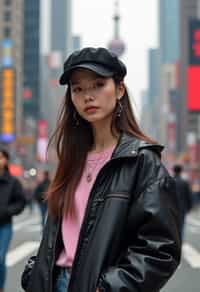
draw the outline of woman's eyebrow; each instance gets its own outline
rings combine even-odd
[[[81,81],[72,81],[70,82],[71,86],[80,85]]]

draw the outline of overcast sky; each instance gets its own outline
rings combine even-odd
[[[158,29],[157,25],[158,21],[158,0],[119,0],[119,6],[121,18],[120,35],[125,42],[127,47],[124,56],[122,56],[122,60],[126,63],[128,71],[126,81],[136,102],[137,107],[140,108],[140,92],[147,87],[147,68],[147,52],[149,48],[158,46]],[[72,0],[73,18],[72,28],[74,33],[79,33],[82,37],[82,46],[106,46],[113,36],[113,18],[115,0]]]
[[[148,79],[148,61],[147,57],[148,49],[158,45],[158,29],[157,25],[158,21],[158,0],[119,0],[119,8],[121,17],[120,34],[121,38],[126,42],[126,53],[121,57],[127,66],[128,72],[126,79],[126,82],[135,100],[138,110],[140,109],[140,97],[141,91],[147,87]],[[82,46],[107,46],[108,42],[113,38],[113,22],[114,6],[115,0],[72,0],[72,30],[74,34],[80,34],[82,38]],[[48,47],[48,31],[50,27],[48,20],[49,18],[47,6],[49,6],[50,0],[42,0],[41,4],[43,8],[42,21],[45,25],[42,25],[42,45],[44,52]],[[52,0],[59,2],[59,0]]]

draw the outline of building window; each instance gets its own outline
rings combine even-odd
[[[9,27],[5,27],[4,30],[4,36],[5,38],[9,38],[11,35],[11,28]]]
[[[11,19],[11,12],[9,11],[5,11],[4,16],[4,21],[10,21]]]
[[[11,0],[4,0],[4,4],[8,6],[9,5],[11,5]]]

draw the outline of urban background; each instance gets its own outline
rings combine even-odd
[[[58,84],[58,79],[62,70],[62,65],[67,56],[73,51],[82,47],[82,36],[73,34],[72,25],[72,0],[51,0],[50,21],[49,25],[50,43],[49,51],[45,53],[41,51],[41,39],[42,19],[45,14],[40,0],[0,0],[0,145],[7,149],[11,155],[10,171],[24,183],[27,188],[34,186],[42,171],[48,170],[53,174],[56,164],[56,158],[54,149],[50,147],[46,156],[48,142],[56,124],[57,116],[64,91]],[[164,162],[170,173],[175,162],[184,165],[184,176],[189,181],[193,194],[199,194],[200,188],[200,0],[158,0],[158,20],[159,42],[158,47],[149,48],[147,68],[148,72],[148,87],[140,90],[141,110],[139,117],[139,121],[145,132],[166,146],[163,157]],[[38,219],[38,210],[32,206],[16,219],[14,229],[16,233],[12,242],[8,259],[8,279],[6,292],[21,291],[19,277],[28,256],[37,249],[41,230]],[[186,229],[186,240],[183,249],[183,262],[172,280],[163,292],[173,291],[194,292],[199,291],[200,247],[199,241],[200,229],[200,211],[196,206],[193,212],[188,217]],[[119,8],[124,5],[122,1],[113,1],[113,33],[110,37],[110,42],[101,45],[110,49],[122,58],[127,47],[120,32],[121,17]]]

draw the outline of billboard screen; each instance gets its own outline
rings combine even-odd
[[[188,110],[191,111],[200,111],[200,85],[199,87],[200,81],[200,20],[196,19],[191,19],[189,22],[189,61],[187,74],[188,74],[188,84],[187,100]]]
[[[37,148],[37,156],[39,161],[44,163],[45,161],[46,163],[46,158],[48,142],[48,124],[47,120],[38,120],[38,125],[37,123],[38,131]]]
[[[200,66],[189,66],[188,71],[188,109],[191,111],[200,111]]]
[[[0,64],[4,67],[9,67],[13,66],[12,53],[13,43],[11,39],[4,39],[1,43],[2,52],[2,56],[1,60],[2,64]]]
[[[7,143],[11,142],[15,140],[15,76],[13,68],[5,68],[1,70],[0,87],[0,98],[1,96],[0,103],[0,141]]]
[[[191,19],[189,22],[189,64],[192,65],[200,65],[200,20],[195,19]]]

